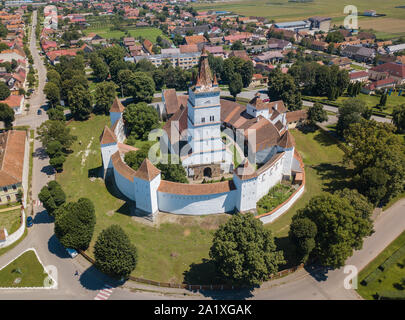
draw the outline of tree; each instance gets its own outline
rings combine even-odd
[[[302,219],[309,219],[316,225],[315,246],[310,254],[317,258],[322,265],[337,268],[343,266],[348,257],[352,255],[354,249],[361,249],[364,237],[369,236],[372,231],[372,224],[371,220],[362,216],[362,211],[354,208],[348,200],[338,195],[323,194],[318,196],[313,197],[305,207],[299,210],[293,218],[294,230],[298,230],[297,225],[301,225],[295,220]]]
[[[234,98],[236,101],[236,96],[242,91],[243,87],[242,78],[239,73],[234,73],[229,76],[229,91],[230,93]]]
[[[339,109],[338,121],[336,127],[338,135],[343,136],[344,130],[348,128],[352,123],[358,123],[362,119],[369,119],[371,116],[370,110],[363,101],[359,99],[351,98],[344,101],[342,106]]]
[[[58,105],[57,106],[53,108],[49,108],[47,111],[47,113],[49,120],[52,120],[65,121],[64,109],[62,106]]]
[[[60,88],[53,82],[47,82],[44,88],[44,92],[52,107],[55,107],[60,101]]]
[[[395,128],[392,124],[386,123],[379,123],[373,120],[362,120],[361,122],[352,124],[345,130],[344,135],[348,145],[348,150],[345,155],[345,161],[353,163],[354,169],[354,182],[360,192],[369,198],[372,203],[376,205],[385,203],[398,194],[403,191],[405,182],[405,148],[400,138],[394,134]]]
[[[116,85],[112,82],[105,82],[105,81],[98,84],[97,85],[95,91],[95,103],[94,112],[97,113],[102,114],[100,113],[108,114],[111,106],[113,102],[116,95]]]
[[[297,257],[300,262],[305,263],[308,259],[310,254],[315,247],[315,237],[317,233],[317,228],[315,223],[308,218],[295,218],[295,215],[290,226],[289,236],[292,241],[296,246],[298,255]]]
[[[109,73],[109,69],[107,64],[96,54],[93,55],[95,56],[91,56],[90,61],[90,66],[93,70],[93,75],[100,81],[105,81],[108,77]]]
[[[8,98],[9,97],[11,93],[8,87],[5,82],[1,81],[0,82],[0,100],[4,100]]]
[[[149,148],[147,145],[143,145],[142,148],[136,151],[130,151],[125,154],[124,159],[125,163],[133,169],[136,170],[138,169],[144,160],[144,159],[148,157],[148,154]]]
[[[59,141],[61,144],[64,150],[68,150],[73,142],[78,138],[75,136],[71,135],[69,127],[65,126],[65,123],[61,121],[51,120],[47,120],[41,124],[41,126],[37,129],[38,137],[37,139],[41,141],[45,148],[46,148],[49,143],[53,141]]]
[[[95,265],[102,272],[115,278],[127,278],[135,268],[137,263],[137,250],[123,230],[119,225],[112,225],[101,232],[98,237],[94,247]]]
[[[54,216],[54,211],[66,202],[66,196],[62,188],[58,182],[54,181],[50,181],[48,184],[43,187],[38,195],[39,200],[41,201],[44,207],[47,211],[49,215]]]
[[[67,248],[86,250],[90,243],[93,235],[96,222],[96,217],[93,203],[88,198],[81,198],[76,202],[72,202],[66,203],[58,208],[55,212],[55,220],[54,231],[61,244]]]
[[[231,46],[231,50],[243,50],[245,49],[241,41],[239,40],[235,41]]]
[[[392,117],[392,121],[393,123],[396,127],[398,132],[404,132],[405,130],[405,104],[401,104],[403,105],[396,106],[393,108]]]
[[[50,69],[47,73],[47,78],[48,82],[51,82],[55,84],[60,88],[62,82],[60,74],[54,69]]]
[[[6,129],[10,129],[12,126],[13,121],[14,123],[15,118],[14,114],[14,110],[4,103],[0,103],[0,121],[3,121]]]
[[[128,85],[129,94],[133,96],[135,103],[141,102],[145,102],[150,103],[152,100],[155,90],[155,85],[153,79],[144,72],[136,72],[131,79],[129,86]]]
[[[184,183],[188,183],[187,175],[186,171],[182,165],[180,159],[176,159],[178,163],[173,163],[172,159],[174,158],[174,155],[169,155],[168,159],[167,164],[159,162],[156,166],[160,171],[161,169],[161,178],[164,180],[175,182]]]
[[[268,95],[271,100],[283,100],[286,105],[290,111],[298,110],[302,108],[301,94],[299,90],[294,81],[294,78],[289,74],[284,74],[278,69],[272,72],[269,77]]]
[[[308,108],[307,113],[307,118],[310,123],[312,125],[316,123],[316,122],[320,122],[320,123],[324,122],[328,120],[328,116],[326,110],[324,109],[322,104],[318,102],[317,102]]]
[[[73,116],[77,120],[87,120],[92,112],[92,102],[91,100],[92,96],[88,89],[80,85],[76,85],[68,94],[69,107]]]
[[[238,213],[232,217],[215,232],[213,242],[209,253],[210,257],[213,261],[217,271],[224,279],[235,285],[258,285],[262,282],[268,279],[268,276],[278,271],[279,265],[285,263],[282,251],[276,251],[276,246],[271,231],[264,228],[263,224],[250,213],[246,214]]]
[[[136,104],[131,104],[126,107],[123,114],[123,118],[127,129],[130,135],[134,135],[135,138],[138,139],[146,140],[150,131],[159,127],[159,117],[158,113],[152,106],[148,106],[145,102],[141,102]]]
[[[388,93],[383,93],[380,98],[379,105],[380,106],[382,107],[386,105],[388,95],[386,94]]]
[[[4,24],[0,23],[0,38],[6,38],[7,34],[8,34],[8,30]]]

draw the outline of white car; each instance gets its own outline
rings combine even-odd
[[[71,257],[71,258],[75,258],[78,254],[78,252],[74,249],[70,248],[66,248],[66,250]]]

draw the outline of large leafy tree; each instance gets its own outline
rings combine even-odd
[[[209,254],[214,263],[219,274],[226,280],[233,284],[240,285],[258,285],[268,279],[269,275],[278,271],[278,267],[285,262],[283,257],[283,253],[276,250],[276,246],[270,230],[265,229],[260,220],[254,218],[252,214],[244,214],[238,213],[219,228],[215,233],[212,246]]]
[[[88,89],[80,85],[76,85],[68,94],[69,107],[73,116],[77,120],[87,120],[92,112],[92,96]]]
[[[310,254],[315,247],[315,237],[317,233],[317,228],[315,223],[308,218],[297,218],[293,217],[293,220],[290,226],[289,236],[293,243],[296,245],[297,251],[298,260],[304,263],[308,260]]]
[[[294,227],[292,230],[293,237],[304,240],[311,245],[305,249],[309,249],[312,244],[309,235],[313,235],[315,229],[311,224],[307,222],[306,231],[300,232],[304,226],[302,221],[297,221],[300,219],[308,219],[316,225],[315,246],[309,253],[317,258],[321,264],[329,267],[338,268],[344,265],[347,258],[352,255],[354,249],[361,249],[363,242],[363,238],[370,235],[372,231],[372,223],[369,218],[363,216],[363,211],[357,209],[353,206],[351,201],[339,195],[323,194],[312,198],[307,205],[294,216],[292,224]],[[305,250],[303,253],[308,254]]]
[[[246,61],[239,57],[230,57],[223,62],[223,68],[222,66],[223,73],[221,78],[230,85],[232,81],[232,77],[235,73],[240,75],[242,81],[243,87],[248,87],[251,82],[254,70],[252,61]]]
[[[238,73],[232,73],[229,77],[229,91],[232,96],[236,99],[236,96],[241,92],[243,88],[243,84],[241,75]]]
[[[94,112],[97,113],[101,113],[108,114],[111,106],[113,102],[116,95],[116,85],[112,82],[107,82],[105,81],[98,84],[97,85],[95,91],[95,103]]]
[[[359,191],[368,197],[370,201],[376,205],[381,203],[383,204],[396,195],[403,191],[405,183],[405,148],[399,137],[394,134],[395,128],[392,124],[384,123],[379,123],[373,120],[361,120],[360,122],[351,124],[348,129],[344,132],[344,136],[348,144],[348,151],[345,156],[346,161],[353,163],[355,171],[354,181]]]
[[[129,94],[133,96],[135,103],[141,102],[145,102],[149,103],[152,101],[153,95],[155,91],[155,85],[153,80],[150,76],[143,72],[134,73],[130,83],[128,86]]]
[[[61,144],[64,150],[68,150],[72,144],[72,143],[78,138],[70,133],[70,128],[66,126],[64,122],[60,121],[52,120],[47,120],[41,124],[41,126],[37,129],[38,137],[37,139],[41,141],[45,148],[47,147],[50,142],[55,141],[59,141]]]
[[[317,102],[308,108],[307,113],[307,119],[311,124],[315,124],[316,122],[320,122],[320,123],[324,122],[328,120],[328,116],[326,110],[324,109],[322,104],[318,102]]]
[[[103,81],[107,79],[109,74],[109,70],[108,65],[104,62],[105,61],[96,54],[98,53],[93,53],[90,57],[90,66],[93,70],[93,74],[99,81]]]
[[[150,131],[154,129],[158,128],[159,122],[159,116],[157,111],[152,107],[143,102],[135,104],[131,104],[126,107],[123,114],[123,118],[127,129],[130,135],[132,135],[137,139],[146,140]]]
[[[371,115],[371,111],[362,100],[354,98],[350,98],[343,102],[343,105],[339,109],[338,121],[336,127],[338,135],[343,136],[344,130],[348,128],[352,123],[357,123],[361,121],[361,119],[370,119]]]
[[[137,263],[137,251],[134,245],[131,243],[129,238],[120,226],[116,225],[112,225],[100,233],[94,247],[95,265],[102,272],[115,278],[127,278],[135,268]]]
[[[3,121],[6,129],[10,129],[12,126],[13,121],[15,120],[14,111],[14,110],[4,103],[0,103],[0,121]]]
[[[399,132],[404,132],[405,130],[405,104],[401,104],[403,105],[395,106],[392,113],[392,121],[393,123],[396,127]]]
[[[144,160],[144,159],[148,157],[149,146],[145,145],[143,147],[136,151],[130,151],[125,154],[124,159],[125,163],[133,169],[136,170],[138,169]]]
[[[53,82],[47,82],[44,88],[44,92],[46,95],[46,97],[50,103],[52,107],[55,107],[60,101],[60,88]]]
[[[55,224],[54,228],[56,237],[58,238],[62,245],[68,248],[80,249],[83,250],[87,249],[93,236],[96,219],[95,211],[93,203],[88,198],[81,198],[76,202],[69,202],[58,208],[55,212]]]
[[[284,74],[278,69],[270,74],[269,79],[268,94],[271,100],[282,100],[287,106],[290,111],[297,110],[302,108],[301,94],[297,86],[294,81],[293,77],[289,74]]]
[[[47,211],[49,215],[54,216],[54,211],[66,202],[66,196],[62,188],[58,182],[54,181],[50,181],[48,184],[43,187],[38,195],[39,200],[42,202],[44,207]]]
[[[9,97],[11,93],[8,87],[5,82],[0,81],[0,100],[4,100],[8,98]]]
[[[188,183],[187,175],[186,171],[182,165],[180,159],[177,158],[178,161],[173,161],[175,156],[173,155],[169,155],[167,163],[159,163],[155,166],[160,170],[161,170],[161,176],[163,180],[171,181],[173,182]]]

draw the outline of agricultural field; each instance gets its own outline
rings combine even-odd
[[[328,0],[316,0],[306,3],[289,2],[288,0],[246,0],[244,1],[224,1],[208,3],[200,2],[193,5],[197,10],[206,10],[210,9],[231,11],[246,16],[264,16],[279,22],[299,20],[314,16],[328,16],[333,18],[332,24],[341,25],[346,15],[343,12],[344,6],[349,4],[357,7],[359,15],[367,9],[376,10],[378,14],[384,14],[387,16],[374,18],[365,17],[359,16],[359,24],[361,28],[366,29],[372,28],[376,31],[379,38],[387,38],[396,36],[405,35],[405,8],[395,8],[405,4],[400,0],[392,0],[383,2],[378,0],[354,0],[349,3],[343,3],[338,1]]]

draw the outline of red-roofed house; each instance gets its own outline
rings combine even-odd
[[[21,114],[23,109],[24,103],[24,96],[22,95],[17,95],[11,94],[7,99],[0,101],[0,103],[4,103],[8,105],[9,107],[13,109],[15,114]]]
[[[368,70],[370,75],[369,78],[372,80],[379,80],[389,78],[395,79],[396,80],[396,84],[404,84],[405,82],[405,65],[398,63],[392,62],[388,62],[372,68]]]

